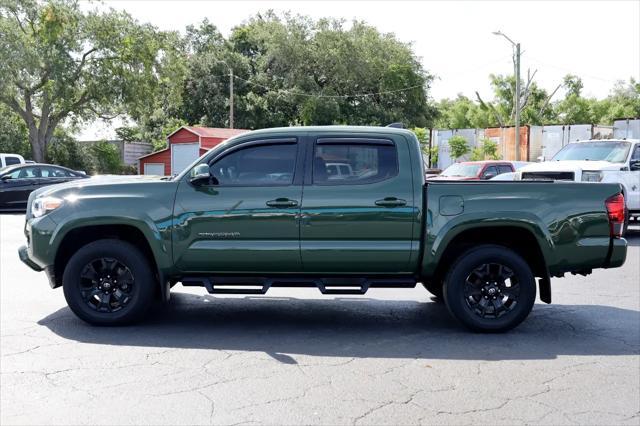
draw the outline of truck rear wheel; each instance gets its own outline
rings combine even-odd
[[[495,245],[481,245],[464,252],[455,262],[447,274],[444,284],[444,296],[446,305],[453,316],[470,329],[481,332],[501,332],[509,330],[522,322],[530,312],[535,301],[536,293],[535,278],[528,264],[517,254],[506,247]]]
[[[70,259],[63,273],[63,288],[66,301],[73,312],[84,321],[96,325],[123,325],[137,321],[144,315],[153,300],[155,285],[154,273],[144,255],[133,245],[124,241],[113,239],[105,239],[90,243],[78,250]]]

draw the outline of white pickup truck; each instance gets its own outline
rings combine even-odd
[[[516,180],[564,180],[588,182],[619,183],[623,186],[623,191],[630,217],[640,218],[640,140],[635,139],[617,140],[589,140],[574,142],[565,146],[550,160],[531,164],[520,169],[516,175]]]

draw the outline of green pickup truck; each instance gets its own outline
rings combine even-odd
[[[126,324],[141,319],[154,300],[168,301],[171,287],[179,282],[186,286],[203,286],[211,293],[263,294],[271,287],[316,287],[324,294],[362,294],[373,287],[408,288],[420,283],[445,303],[453,316],[473,331],[504,331],[521,323],[532,309],[538,288],[541,301],[551,303],[550,279],[568,273],[588,274],[595,268],[620,267],[626,259],[626,240],[620,237],[625,217],[625,204],[619,184],[535,182],[425,182],[420,146],[413,132],[395,128],[330,126],[269,129],[242,134],[218,145],[174,178],[132,177],[96,178],[38,189],[29,198],[25,230],[27,245],[18,250],[21,260],[36,271],[45,270],[52,288],[62,286],[69,306],[77,316],[94,325]]]

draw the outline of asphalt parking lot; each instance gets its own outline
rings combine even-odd
[[[169,308],[156,309],[142,325],[119,328],[95,328],[82,323],[67,309],[61,289],[50,290],[44,275],[30,270],[18,260],[16,249],[25,242],[22,233],[23,215],[0,215],[0,273],[1,339],[0,424],[321,424],[640,424],[640,231],[631,232],[627,262],[622,269],[598,270],[586,278],[571,276],[553,281],[554,305],[537,304],[528,320],[515,330],[503,335],[476,335],[463,330],[448,315],[444,306],[433,301],[424,289],[372,289],[366,296],[329,298],[312,289],[274,289],[263,297],[212,297],[202,289],[175,287]]]

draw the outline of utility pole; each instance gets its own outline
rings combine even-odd
[[[234,127],[234,79],[233,70],[229,67],[230,76],[229,91],[229,126],[232,130]]]
[[[520,43],[516,43],[503,33],[500,31],[496,31],[492,33],[498,36],[502,36],[510,42],[515,50],[514,59],[515,88],[514,100],[515,112],[515,155],[516,161],[520,161],[520,100],[521,96],[520,81]]]
[[[226,61],[219,59],[215,61],[225,65],[229,71],[229,128],[234,129],[234,77],[233,70]]]
[[[515,76],[516,80],[515,85],[515,97],[514,101],[515,103],[515,139],[516,157],[516,161],[520,161],[520,111],[521,113],[520,102],[521,97],[520,95],[521,91],[520,86],[520,43],[517,43],[515,49],[516,49],[515,58]]]

